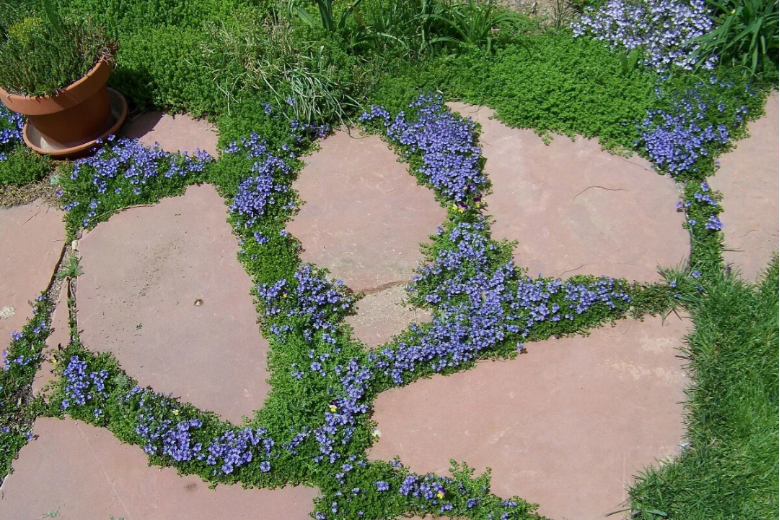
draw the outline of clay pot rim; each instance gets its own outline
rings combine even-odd
[[[42,115],[60,111],[76,105],[92,95],[106,83],[111,72],[111,62],[105,57],[101,57],[95,65],[82,77],[62,89],[53,95],[45,95],[33,96],[14,94],[9,93],[0,86],[0,101],[13,111],[27,115]]]

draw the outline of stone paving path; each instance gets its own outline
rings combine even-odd
[[[212,186],[190,186],[184,196],[166,199],[157,205],[130,209],[114,216],[79,240],[84,274],[78,278],[78,322],[83,343],[92,350],[112,352],[129,375],[138,379],[140,384],[164,393],[172,392],[200,408],[214,411],[236,424],[261,406],[268,391],[266,364],[268,344],[259,332],[256,313],[251,295],[252,281],[237,259],[238,242],[226,220],[228,208]]]
[[[724,254],[724,260],[739,269],[746,280],[754,281],[765,268],[778,248],[778,215],[780,211],[778,201],[778,164],[780,160],[778,141],[778,124],[779,120],[778,95],[775,91],[766,102],[766,116],[748,124],[750,137],[736,143],[736,149],[720,157],[720,167],[710,183],[714,189],[722,192],[724,212],[721,216],[724,228],[726,250]]]
[[[159,391],[170,392],[236,423],[261,406],[268,390],[266,365],[267,343],[259,332],[250,290],[253,284],[236,257],[238,243],[226,221],[227,207],[211,186],[190,187],[184,196],[168,199],[155,206],[133,208],[116,215],[87,234],[78,242],[83,273],[78,280],[78,323],[83,342],[95,351],[111,351],[129,374]],[[222,486],[213,491],[197,477],[179,477],[173,469],[150,468],[142,449],[120,443],[110,432],[74,421],[41,418],[35,422],[34,440],[24,447],[0,490],[0,518],[36,520],[53,511],[66,520],[124,518],[128,520],[215,519],[307,519],[319,490],[302,486],[273,490],[244,490],[239,486]],[[62,212],[37,204],[0,211],[0,304],[17,309],[10,319],[0,318],[0,336],[6,344],[10,329],[20,329],[31,314],[26,302],[45,289],[61,256],[65,235]],[[216,153],[216,135],[208,124],[183,116],[170,117],[152,113],[140,116],[125,133],[151,146],[156,140],[165,151],[202,149]],[[67,291],[64,286],[52,317],[53,334],[47,339],[47,352],[69,342]],[[52,377],[53,364],[45,361],[34,382],[34,392],[39,392]]]
[[[466,462],[480,472],[492,467],[492,492],[507,499],[515,494],[540,505],[540,513],[554,519],[595,520],[619,509],[626,496],[624,489],[637,471],[661,458],[678,454],[683,435],[682,408],[686,378],[677,350],[688,327],[687,322],[671,315],[663,325],[660,318],[650,318],[643,322],[623,320],[616,326],[596,330],[588,337],[577,337],[527,344],[528,353],[510,361],[482,362],[473,370],[446,377],[438,376],[385,392],[376,400],[374,417],[382,436],[370,451],[369,459],[388,460],[397,455],[414,471],[447,474],[450,458]]]
[[[627,159],[601,151],[597,140],[575,139],[556,136],[548,146],[531,130],[511,129],[492,117],[494,110],[457,103],[449,103],[453,110],[478,122],[482,127],[481,145],[487,162],[485,170],[493,186],[493,193],[486,197],[487,211],[496,219],[492,229],[494,238],[520,241],[515,252],[516,263],[529,269],[529,276],[567,277],[577,274],[607,275],[641,281],[653,281],[661,278],[657,271],[657,266],[670,267],[682,264],[690,254],[689,235],[683,227],[683,216],[674,209],[679,196],[671,179],[655,174],[647,162],[637,156]]]
[[[625,321],[581,337],[528,344],[528,353],[512,361],[480,363],[476,369],[444,378],[439,376],[381,394],[374,415],[382,435],[369,457],[386,460],[398,454],[414,471],[445,473],[451,457],[481,469],[493,467],[493,491],[502,497],[517,494],[541,504],[541,513],[556,519],[590,519],[620,508],[633,474],[643,466],[680,451],[685,363],[676,353],[690,324],[671,315],[667,320]],[[170,392],[236,423],[261,406],[268,390],[266,364],[267,344],[258,331],[249,278],[236,259],[237,241],[226,221],[226,205],[211,186],[199,186],[157,205],[126,210],[85,235],[78,245],[84,274],[78,280],[78,326],[86,346],[97,351],[112,351],[128,373],[161,392]],[[611,156],[592,141],[556,137],[548,147],[533,132],[508,128],[490,118],[491,110],[453,103],[452,108],[481,122],[484,153],[494,192],[487,200],[495,237],[519,241],[515,259],[533,275],[604,274],[645,281],[659,278],[655,267],[679,265],[689,254],[688,235],[674,206],[679,197],[671,180],[654,174],[642,159]],[[303,260],[325,267],[363,297],[349,320],[357,338],[374,349],[411,324],[431,319],[426,312],[402,306],[406,286],[422,256],[419,247],[445,218],[445,211],[379,138],[341,131],[321,142],[321,149],[309,156],[295,186],[305,203],[287,229],[303,243]],[[142,450],[119,443],[109,432],[68,420],[38,419],[34,439],[23,450],[0,491],[0,518],[36,518],[55,510],[65,519],[124,517],[134,519],[306,518],[317,490],[301,487],[278,490],[243,490],[236,485],[211,491],[197,477],[178,477],[172,469],[149,468]],[[752,136],[725,157],[712,185],[724,193],[726,245],[739,250],[725,255],[751,279],[777,248],[777,95],[769,101],[767,117],[750,125]],[[61,212],[36,204],[0,211],[0,311],[0,345],[31,316],[27,305],[49,282],[65,245]],[[129,123],[122,133],[170,151],[202,149],[216,155],[217,136],[212,125],[186,117],[147,112]],[[63,290],[54,313],[48,350],[69,342],[67,296]],[[33,386],[37,393],[51,377],[51,365],[44,364]]]
[[[260,489],[243,490],[240,486],[219,486],[213,491],[200,478],[192,476],[180,477],[173,468],[148,467],[146,455],[139,448],[121,443],[109,431],[69,419],[63,420],[44,418],[35,422],[34,433],[38,438],[24,447],[14,465],[15,471],[3,484],[0,505],[0,518],[18,520],[39,520],[47,513],[58,512],[57,518],[79,520],[108,520],[112,517],[128,520],[169,520],[176,519],[199,520],[274,520],[278,519],[305,520],[312,509],[312,499],[319,494],[315,488],[289,487],[274,490]]]

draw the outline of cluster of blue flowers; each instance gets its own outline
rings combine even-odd
[[[672,103],[670,108],[650,110],[639,128],[642,143],[650,158],[660,170],[665,171],[675,176],[687,171],[698,172],[697,160],[707,156],[714,152],[713,147],[723,147],[729,143],[730,131],[726,124],[709,122],[711,114],[723,114],[727,108],[717,101],[712,94],[707,95],[702,83],[688,90]],[[734,126],[738,126],[748,111],[746,106],[737,108]],[[724,87],[730,87],[728,83],[720,83]],[[716,78],[712,78],[710,82],[717,82]],[[662,94],[658,92],[659,99]]]
[[[315,437],[319,445],[320,455],[315,457],[316,463],[326,459],[332,464],[340,459],[340,454],[332,448],[338,440],[344,446],[350,441],[354,433],[354,429],[358,416],[367,413],[369,407],[363,400],[369,388],[373,375],[372,371],[368,367],[360,365],[356,359],[351,359],[345,368],[337,364],[333,370],[339,376],[342,387],[342,393],[336,400],[329,405],[329,409],[324,415],[324,424],[315,430]],[[348,469],[342,466],[343,471]]]
[[[206,457],[202,450],[202,444],[194,442],[191,431],[202,426],[202,422],[197,419],[184,420],[175,424],[169,419],[162,420],[156,423],[157,418],[153,415],[139,414],[138,418],[139,422],[134,431],[146,441],[143,448],[147,454],[163,454],[178,462],[194,460],[202,460]]]
[[[445,488],[445,484],[452,484],[456,481],[447,477],[439,477],[432,474],[428,474],[423,478],[413,475],[408,475],[400,486],[399,493],[405,496],[409,496],[418,498],[422,498],[434,506],[438,506],[441,513],[445,513],[453,509],[453,505],[449,502],[445,500],[447,492]]]
[[[720,211],[720,205],[711,195],[711,188],[705,180],[687,201],[677,203],[677,210],[686,212],[688,215],[687,220],[688,224],[691,228],[695,228],[699,222],[691,214],[692,212],[707,219],[704,223],[704,229],[710,231],[722,231],[723,225],[717,215]]]
[[[7,157],[6,153],[12,149],[16,145],[23,141],[22,131],[24,124],[24,120],[21,114],[15,113],[11,111],[4,106],[0,104],[0,161],[6,161]]]
[[[585,284],[568,281],[518,278],[512,260],[492,269],[486,253],[498,247],[486,238],[484,218],[472,223],[458,223],[443,237],[452,247],[441,248],[432,264],[420,269],[414,279],[416,285],[409,288],[413,295],[423,287],[427,287],[424,302],[437,305],[432,323],[428,326],[412,326],[412,339],[399,343],[396,348],[387,348],[368,356],[376,368],[399,385],[406,374],[414,372],[423,364],[438,372],[447,367],[454,368],[475,359],[479,353],[495,347],[511,337],[517,338],[516,348],[523,350],[522,340],[530,334],[533,326],[545,322],[551,323],[566,319],[570,320],[599,304],[610,310],[616,308],[616,302],[630,302],[630,298],[624,287],[613,279],[605,278]]]
[[[286,162],[269,151],[266,142],[261,140],[257,134],[252,133],[249,138],[245,138],[238,142],[233,142],[224,150],[224,154],[243,154],[246,158],[254,160],[251,170],[253,175],[240,183],[238,191],[230,208],[233,212],[243,217],[245,226],[250,227],[265,214],[266,208],[276,202],[274,194],[289,191],[286,183],[275,181],[274,176],[284,177],[290,174],[291,168]],[[268,240],[261,235],[257,239],[258,243],[263,243]]]
[[[393,141],[408,148],[410,154],[419,154],[422,161],[419,171],[434,188],[449,199],[466,206],[479,200],[479,195],[487,185],[488,181],[481,170],[481,150],[475,141],[473,121],[460,119],[454,115],[443,105],[441,96],[423,95],[409,105],[413,113],[409,118],[404,112],[400,112],[393,121],[389,114],[383,107],[372,106],[370,111],[361,115],[359,120],[365,123],[380,119],[386,129],[386,135]]]
[[[602,304],[609,309],[616,309],[616,302],[630,303],[630,297],[623,286],[612,278],[601,278],[595,281],[584,283],[574,282],[570,280],[564,281],[557,279],[547,280],[524,277],[519,280],[516,300],[510,303],[510,307],[516,311],[523,311],[515,318],[521,321],[527,317],[522,336],[527,336],[533,326],[538,323],[547,322],[555,323],[563,319],[574,320],[576,315],[582,314],[597,304]],[[563,303],[551,302],[556,294],[563,294]]]
[[[22,346],[18,343],[23,339],[23,334],[15,330],[11,332],[11,349],[17,353],[9,356],[9,350],[3,350],[2,354],[3,360],[2,367],[3,371],[9,371],[14,365],[19,366],[25,366],[42,358],[40,354],[33,352],[28,354],[24,353],[19,353],[20,349],[13,347]],[[48,325],[45,320],[35,321],[38,317],[34,317],[29,323],[33,324],[32,332],[37,335],[44,333],[48,334]],[[39,302],[43,301],[45,297],[40,296],[35,299]]]
[[[270,457],[274,442],[271,438],[266,436],[267,432],[265,428],[254,429],[247,427],[237,431],[229,430],[209,444],[208,451],[207,463],[211,465],[221,464],[219,470],[225,474],[230,474],[236,468],[252,462],[253,458],[253,447],[257,447],[257,451],[261,449],[265,458]],[[270,471],[271,465],[268,460],[260,460],[259,469],[264,473]]]
[[[98,398],[106,399],[109,395],[105,387],[105,383],[109,374],[106,370],[94,371],[89,371],[87,363],[77,356],[72,356],[62,374],[65,384],[65,397],[61,404],[62,411],[67,409],[72,405],[85,405],[89,402],[97,402]],[[95,408],[94,411],[95,417],[102,414],[101,408]]]
[[[302,123],[294,118],[290,123],[290,126],[297,144],[300,144],[304,137],[315,139],[319,139],[324,137],[330,133],[331,128],[328,124],[306,123]]]
[[[140,436],[146,453],[153,455],[166,456],[177,462],[195,461],[204,461],[210,466],[214,466],[213,475],[229,475],[238,468],[247,464],[261,456],[259,467],[262,472],[270,471],[271,450],[275,444],[264,428],[253,429],[248,427],[224,431],[217,437],[206,441],[195,439],[204,423],[198,418],[171,419],[181,413],[176,402],[168,399],[163,395],[137,386],[125,395],[124,403],[136,411],[139,420],[134,433]]]
[[[161,179],[187,178],[204,171],[205,165],[213,160],[207,152],[196,150],[194,156],[183,154],[173,154],[163,151],[156,145],[150,149],[143,145],[136,139],[116,138],[110,135],[107,139],[108,145],[100,149],[93,156],[76,160],[69,180],[76,181],[86,175],[96,194],[90,203],[88,212],[81,224],[86,227],[98,215],[98,211],[103,202],[100,195],[111,191],[114,195],[141,196],[146,185]],[[65,204],[65,210],[70,211],[79,205],[78,200]],[[123,194],[123,190],[130,190],[133,194],[127,193]],[[58,195],[63,195],[61,190]]]
[[[705,203],[712,206],[719,206],[719,203],[712,198],[710,194],[711,189],[708,183],[705,181],[700,184],[700,191],[696,191],[694,195],[695,200],[700,203]]]
[[[597,10],[592,7],[586,8],[585,13],[580,20],[572,24],[575,36],[590,35],[609,44],[612,49],[620,47],[630,50],[641,48],[646,52],[645,65],[660,72],[667,70],[673,65],[688,70],[693,69],[700,57],[699,53],[701,45],[692,40],[708,33],[713,27],[713,20],[709,17],[705,0],[610,0]],[[712,69],[717,61],[717,56],[710,56],[704,61],[703,68]]]
[[[284,278],[273,284],[263,284],[257,287],[257,293],[265,308],[265,316],[275,316],[284,310],[287,317],[303,317],[306,324],[303,333],[306,340],[310,342],[319,331],[323,340],[328,343],[335,343],[336,324],[339,316],[343,316],[351,306],[353,299],[346,294],[343,283],[339,280],[331,284],[310,265],[305,264],[295,273],[294,294],[294,301],[287,300],[288,294],[288,282]],[[292,330],[291,326],[274,324],[270,329],[274,334],[279,335]],[[322,371],[321,364],[315,360],[312,364],[312,370],[318,372]]]
[[[8,355],[8,351],[5,349],[2,353],[3,357],[3,371],[9,371],[12,365],[25,366],[39,358],[39,356],[29,356],[19,355],[12,359]]]

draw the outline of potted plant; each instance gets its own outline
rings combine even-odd
[[[23,133],[26,144],[39,152],[61,157],[76,155],[89,149],[101,138],[117,130],[126,116],[127,106],[121,94],[105,87],[112,70],[117,47],[98,27],[90,23],[78,23],[62,18],[50,0],[44,0],[39,15],[23,16],[19,13],[0,12],[0,30],[0,101],[12,111],[25,115],[27,119]]]

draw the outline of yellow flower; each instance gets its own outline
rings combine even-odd
[[[173,409],[173,414],[176,416],[180,415],[179,414],[179,412],[176,408],[174,411]]]
[[[444,498],[444,496],[445,496],[443,492],[439,491],[437,494],[437,497],[440,499]]]
[[[337,408],[335,405],[331,404],[329,407],[331,412],[336,412]]]
[[[58,361],[55,357],[53,360],[52,358],[52,364],[57,365]]]
[[[452,206],[453,211],[454,210],[458,209],[457,203],[456,205],[455,202]]]
[[[460,213],[464,213],[465,210],[462,208],[460,208],[458,209]]]

